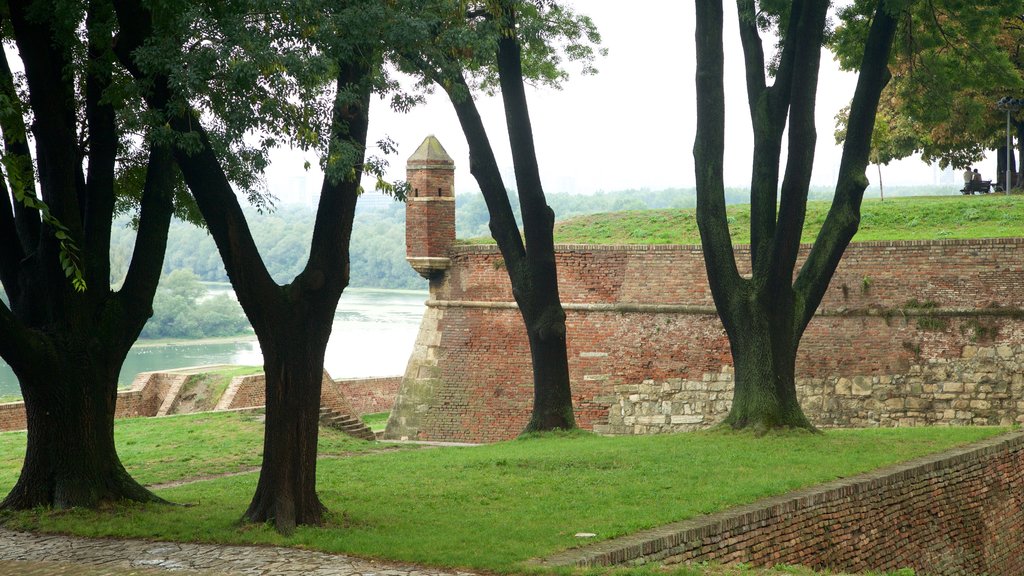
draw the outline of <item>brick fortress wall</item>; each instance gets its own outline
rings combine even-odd
[[[858,243],[850,246],[801,345],[797,362],[798,390],[805,411],[817,426],[1009,424],[1024,421],[1024,239]],[[559,246],[557,254],[561,294],[566,311],[571,380],[578,424],[602,433],[623,434],[689,430],[711,426],[725,417],[731,402],[732,372],[728,341],[714,310],[699,246]],[[514,437],[525,426],[533,396],[528,345],[500,254],[491,246],[457,246],[450,251],[450,270],[431,281],[431,299],[388,426],[387,438],[491,441]],[[737,247],[737,261],[750,262],[745,247]]]

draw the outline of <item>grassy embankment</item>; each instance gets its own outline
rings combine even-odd
[[[525,439],[480,447],[395,451],[318,462],[319,494],[331,511],[327,527],[301,528],[286,539],[267,527],[240,526],[238,520],[256,486],[255,472],[157,490],[162,497],[192,506],[118,506],[101,512],[40,510],[4,517],[9,527],[73,532],[77,534],[233,543],[281,544],[382,559],[503,572],[520,570],[520,562],[584,543],[573,535],[592,531],[601,539],[724,509],[805,486],[847,476],[996,434],[993,428],[916,428],[830,431],[816,436],[804,433],[779,434],[761,438],[725,432],[610,438],[582,434]],[[133,419],[116,422],[119,447],[126,468],[147,484],[248,470],[259,463],[261,424],[251,415],[228,413],[157,419]],[[24,433],[0,433],[0,493],[6,492],[15,480],[24,443]],[[321,430],[321,455],[335,455],[379,450],[382,445],[352,440],[331,430]],[[706,574],[744,574],[730,570]]]
[[[853,241],[953,239],[1024,236],[1024,196],[1014,195],[990,194],[979,196],[905,197],[884,200],[868,199],[863,202],[860,228]],[[567,244],[700,244],[694,209],[679,209],[627,211],[576,217],[555,224],[555,242]],[[731,236],[736,244],[749,243],[750,204],[730,205],[727,210]],[[802,241],[812,242],[826,216],[830,202],[809,202]],[[471,243],[493,243],[491,238],[478,238],[465,241]]]

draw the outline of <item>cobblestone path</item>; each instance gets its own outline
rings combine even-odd
[[[406,565],[393,565],[336,555],[279,547],[226,546],[131,540],[95,539],[56,535],[16,532],[0,528],[0,576],[160,576],[177,573],[201,576],[474,576],[467,573],[446,571]]]

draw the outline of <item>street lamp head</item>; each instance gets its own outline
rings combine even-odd
[[[1014,98],[1007,96],[996,101],[997,110],[1005,110],[1009,112],[1016,112],[1024,109],[1024,99],[1020,98]]]

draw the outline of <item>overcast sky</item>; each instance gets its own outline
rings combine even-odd
[[[591,16],[601,33],[609,55],[598,60],[599,75],[586,77],[574,74],[562,90],[538,89],[529,92],[529,105],[541,170],[546,192],[588,193],[636,188],[658,189],[694,186],[692,148],[695,131],[695,85],[694,20],[692,3],[675,0],[572,0],[578,10]],[[391,157],[391,178],[404,179],[405,160],[428,134],[436,135],[457,163],[456,191],[479,190],[468,171],[468,149],[451,105],[442,94],[433,94],[424,105],[405,115],[392,112],[384,101],[375,100],[371,106],[370,142],[389,135],[399,146],[399,155]],[[733,2],[726,2],[726,73],[727,109],[725,178],[726,186],[749,187],[752,140],[743,82],[743,67]],[[827,50],[823,56],[817,103],[818,142],[812,184],[832,187],[840,155],[833,138],[834,116],[850,101],[857,75],[840,71]],[[267,182],[273,192],[286,200],[302,190],[306,196],[319,190],[320,174],[311,172],[303,177],[301,158],[296,154],[279,154]],[[511,173],[511,160],[504,128],[504,117],[499,98],[477,100],[501,166]],[[883,168],[884,184],[933,184],[934,170],[917,160],[908,160]],[[878,178],[872,166],[868,175],[873,184]]]

